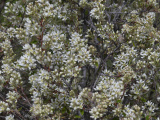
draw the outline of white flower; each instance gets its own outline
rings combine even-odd
[[[32,47],[28,44],[25,44],[23,47],[24,50],[27,50],[31,48]]]
[[[157,101],[160,101],[160,97],[157,97]]]
[[[98,11],[98,8],[93,8],[90,12],[90,14],[91,16],[96,18],[97,19],[101,18],[100,17],[98,13],[99,9]]]
[[[99,119],[99,113],[96,107],[94,107],[88,112],[92,115],[89,117],[94,118],[94,120],[96,120],[98,117]]]
[[[38,2],[42,2],[42,3],[46,0],[37,0]]]
[[[8,115],[10,116],[6,116],[5,119],[8,120],[14,120],[14,115]]]

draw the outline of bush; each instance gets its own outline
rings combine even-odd
[[[144,119],[148,120],[155,119],[159,120],[160,114],[159,108],[160,98],[160,35],[155,19],[156,14],[159,12],[159,6],[156,0],[129,0],[125,1],[107,0],[52,0],[38,0],[36,1],[32,0],[20,1],[14,0],[6,3],[1,15],[0,38],[0,54],[1,58],[0,71],[0,109],[1,119],[12,120],[52,120],[50,119],[63,120],[75,119],[84,120],[139,120]]]

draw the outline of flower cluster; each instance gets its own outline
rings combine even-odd
[[[96,19],[103,19],[104,17],[104,12],[105,8],[103,7],[106,7],[102,4],[103,0],[98,0],[96,1],[91,3],[92,7],[93,7],[91,11],[90,12],[90,16]]]

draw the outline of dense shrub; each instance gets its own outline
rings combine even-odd
[[[155,23],[155,17],[159,10],[159,6],[156,0],[126,0],[124,1],[108,0],[23,0],[15,0],[6,3],[1,15],[0,38],[0,54],[1,58],[0,71],[0,114],[1,119],[12,120],[65,120],[71,119],[88,120],[139,120],[143,119],[150,120],[159,119],[160,115],[159,107],[160,99],[160,31],[157,30]]]

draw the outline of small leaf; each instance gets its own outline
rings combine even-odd
[[[82,118],[78,115],[76,115],[75,118]]]
[[[22,107],[21,107],[17,110],[20,111],[21,111]]]
[[[117,100],[117,103],[121,103],[121,100]]]
[[[146,116],[146,120],[150,120],[150,116],[148,116],[150,115]]]
[[[145,98],[141,98],[142,103],[143,102],[146,102],[146,99]]]
[[[81,115],[84,115],[84,110],[80,110]]]
[[[65,106],[64,108],[63,106],[62,113],[65,113],[67,111]]]
[[[32,39],[31,44],[35,44],[39,42],[37,40],[33,40]]]
[[[98,67],[98,62],[97,63],[96,61],[95,66]]]
[[[133,46],[135,47],[135,43],[132,41]]]

